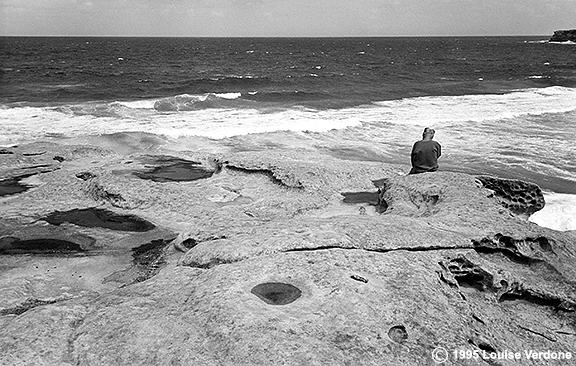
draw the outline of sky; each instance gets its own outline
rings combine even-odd
[[[116,36],[259,37],[298,37],[349,36],[428,36],[551,35],[554,30],[576,28],[576,0],[0,0],[0,35],[93,36]]]

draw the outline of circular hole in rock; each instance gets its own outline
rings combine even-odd
[[[76,177],[85,181],[96,177],[96,175],[90,172],[81,172],[74,175],[76,176]]]
[[[198,241],[192,238],[188,238],[183,241],[182,240],[182,245],[188,249],[191,249],[195,247],[198,243]]]
[[[536,240],[542,249],[543,250],[549,252],[553,251],[552,246],[550,243],[550,241],[545,237],[538,237]]]
[[[401,325],[397,326],[391,327],[388,333],[389,338],[396,342],[400,343],[405,342],[408,338],[408,334],[405,327]]]
[[[271,305],[285,305],[293,302],[299,298],[302,294],[300,289],[290,284],[271,282],[269,283],[263,283],[252,288],[251,293],[252,293],[265,302]]]
[[[508,236],[502,236],[497,239],[499,243],[500,244],[504,245],[506,247],[510,247],[514,248],[514,239]]]

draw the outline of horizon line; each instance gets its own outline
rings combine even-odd
[[[44,37],[63,38],[67,37],[72,38],[79,38],[83,37],[90,38],[170,38],[421,38],[426,37],[433,38],[456,37],[513,37],[550,37],[550,35],[538,34],[510,34],[506,35],[501,35],[324,35],[308,36],[304,35],[294,36],[247,36],[234,36],[204,35],[200,36],[196,35],[116,35],[0,35],[0,37]]]

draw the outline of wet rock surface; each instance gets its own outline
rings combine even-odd
[[[156,275],[166,264],[166,252],[173,239],[156,239],[137,247],[132,248],[132,261],[133,265],[123,272],[124,276],[128,271],[132,277],[130,280],[123,280],[127,285],[148,280]],[[106,279],[111,280],[110,276]]]
[[[37,145],[17,147],[12,154],[0,154],[2,179],[12,179],[46,158],[61,167],[35,175],[35,189],[2,198],[0,209],[0,294],[0,364],[71,365],[409,365],[434,365],[433,349],[495,352],[531,350],[572,351],[576,334],[576,234],[549,230],[524,220],[523,215],[542,206],[534,185],[498,180],[481,180],[466,174],[440,172],[406,176],[398,173],[402,167],[371,161],[356,161],[292,150],[204,153],[161,151],[157,153],[192,162],[215,162],[214,174],[192,181],[167,179],[172,173],[191,177],[197,164],[170,166],[175,160],[164,160],[156,172],[161,179],[137,179],[133,171],[155,171],[149,153],[118,146],[118,153],[86,146]],[[498,361],[448,359],[446,365],[516,364]],[[522,360],[523,365],[565,365],[567,360]],[[53,156],[65,157],[61,162],[52,161]]]

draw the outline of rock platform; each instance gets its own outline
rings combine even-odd
[[[438,347],[448,351],[446,365],[518,365],[517,361],[504,359],[456,360],[451,352],[461,350],[489,354],[524,350],[574,352],[576,341],[576,233],[545,229],[527,221],[526,216],[544,206],[539,187],[523,182],[440,171],[408,176],[397,173],[406,167],[377,162],[345,160],[297,149],[208,153],[200,151],[123,151],[84,145],[38,143],[3,149],[0,159],[0,182],[5,182],[0,207],[0,365],[11,365],[437,365]],[[566,365],[575,360],[523,359],[521,365]]]
[[[548,40],[551,42],[576,42],[576,29],[572,29],[570,30],[560,30],[554,31],[554,32],[553,36]]]

